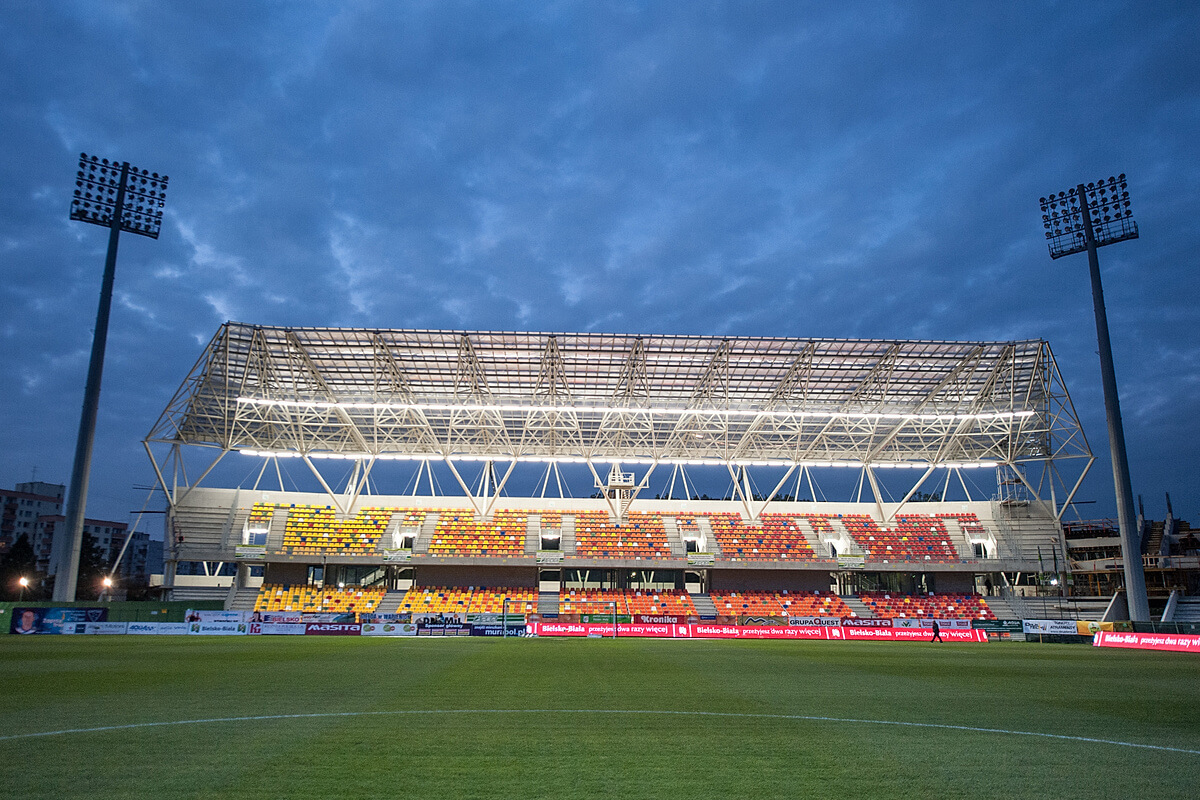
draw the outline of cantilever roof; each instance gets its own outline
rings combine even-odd
[[[1046,341],[965,342],[811,339],[629,334],[282,328],[230,322],[220,328],[146,440],[276,453],[406,458],[582,459],[722,462],[926,464],[1004,462],[1091,455]]]

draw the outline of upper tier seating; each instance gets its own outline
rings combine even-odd
[[[274,503],[257,502],[252,507],[248,519],[248,527],[252,530],[265,530],[269,528],[273,515],[275,507]]]
[[[837,515],[831,514],[806,514],[798,516],[806,520],[815,532],[819,535],[823,533],[828,534],[834,534],[834,529],[830,520],[837,518]]]
[[[630,512],[626,523],[619,525],[611,523],[605,511],[583,511],[575,514],[575,556],[585,558],[615,558],[636,560],[649,559],[671,559],[672,557],[661,515],[656,512]]]
[[[260,611],[277,612],[303,612],[364,613],[374,611],[387,592],[382,587],[347,587],[343,588],[310,586],[291,586],[264,584],[260,589],[253,609]]]
[[[714,513],[708,518],[724,559],[736,561],[812,561],[817,559],[813,549],[790,515],[762,514],[760,525],[750,525],[737,513]]]
[[[285,551],[299,555],[335,553],[342,555],[364,555],[375,551],[395,509],[391,508],[363,508],[356,517],[346,520],[337,520],[331,507],[323,507],[311,505],[282,505],[278,507],[288,509],[283,541]]]
[[[974,594],[943,594],[909,595],[880,591],[858,593],[860,600],[880,618],[923,618],[995,620],[995,616],[983,598]]]
[[[883,529],[872,517],[865,515],[844,515],[841,520],[853,538],[867,553],[867,560],[886,563],[899,562],[928,562],[947,563],[958,562],[961,558],[951,541],[943,523],[935,517],[920,515],[901,515],[897,517],[897,526],[893,529]]]
[[[511,557],[524,555],[528,513],[524,511],[504,510],[496,511],[492,521],[476,521],[473,511],[461,509],[444,509],[439,513],[436,527],[428,551],[431,556],[482,557]]]
[[[951,519],[956,520],[965,534],[970,535],[982,535],[986,533],[986,529],[978,518],[976,514],[972,513],[941,513],[934,515],[939,519]]]

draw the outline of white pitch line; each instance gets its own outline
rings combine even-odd
[[[185,725],[256,721],[410,715],[508,714],[597,714],[664,715],[733,718],[808,721],[939,729],[994,734],[1035,737],[1196,755],[1200,755],[1200,750],[1129,742],[1117,740],[1029,731],[1024,731],[949,724],[833,717],[823,716],[701,711],[584,709],[445,709],[429,710],[360,711],[265,715],[135,723],[7,735],[0,735],[0,742],[41,737]]]

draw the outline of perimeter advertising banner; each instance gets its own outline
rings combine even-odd
[[[417,625],[410,622],[368,622],[361,625],[361,635],[366,636],[417,636]]]
[[[904,641],[931,641],[932,633],[931,629],[911,628],[872,628],[852,627],[842,629],[846,640]],[[967,628],[968,629],[941,629],[940,638],[945,642],[988,642],[987,631]]]
[[[1200,636],[1184,634],[1164,633],[1145,633],[1110,631],[1098,631],[1093,638],[1094,646],[1200,653]]]
[[[305,635],[307,626],[302,622],[249,622],[248,635]]]
[[[892,628],[902,628],[931,630],[935,619],[901,618],[894,618],[892,622]],[[940,619],[936,620],[940,630],[944,631],[950,629],[970,629],[972,625],[969,619]]]
[[[186,635],[188,631],[188,623],[150,622],[128,622],[126,634],[135,635]]]
[[[90,622],[94,623],[107,621],[108,608],[71,607],[67,608],[21,607],[13,607],[10,622],[10,634],[49,634],[84,633],[83,625]]]
[[[360,635],[362,624],[352,623],[311,622],[306,624],[305,629],[305,635]]]
[[[1024,619],[1023,624],[1023,631],[1026,635],[1035,634],[1068,635],[1079,635],[1077,620],[1068,619],[1041,620],[1037,619]]]
[[[617,636],[628,636],[661,638],[767,639],[820,640],[928,641],[932,635],[930,629],[865,626],[794,625],[780,626],[727,625],[703,623],[671,625],[618,624]],[[532,621],[527,627],[529,634],[535,636],[612,637],[614,626],[591,623],[544,621]],[[942,630],[942,639],[947,642],[988,642],[986,631],[960,628]]]
[[[249,631],[249,623],[232,621],[221,621],[217,622],[187,622],[189,635],[246,635]]]
[[[470,636],[477,636],[502,637],[504,636],[515,637],[526,636],[526,626],[523,622],[519,624],[510,623],[506,626],[499,623],[484,623],[476,622],[471,625]]]

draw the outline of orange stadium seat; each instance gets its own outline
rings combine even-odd
[[[366,555],[374,552],[377,548],[381,537],[396,510],[392,508],[364,508],[352,519],[337,520],[333,510],[330,506],[298,505],[282,505],[278,507],[288,509],[283,541],[283,547],[286,552],[298,555],[336,554],[341,555]]]
[[[867,554],[867,561],[894,562],[920,562],[953,563],[961,560],[941,520],[936,517],[912,514],[898,516],[896,528],[884,530],[872,517],[865,515],[844,515],[841,520],[853,538]]]
[[[608,558],[633,560],[672,559],[672,555],[661,515],[656,512],[631,512],[623,525],[611,523],[606,511],[583,511],[575,514],[575,556],[583,558]]]
[[[734,561],[816,561],[816,555],[806,537],[795,522],[795,515],[762,514],[761,524],[753,525],[746,523],[739,513],[716,513],[710,515],[710,523],[724,559]]]
[[[992,620],[996,618],[984,599],[977,594],[944,594],[908,595],[881,591],[859,592],[859,599],[880,618],[923,618]]]
[[[441,509],[438,513],[437,523],[428,551],[430,556],[455,557],[519,557],[525,555],[525,543],[529,511],[503,510],[496,511],[492,521],[477,521],[471,509]]]

